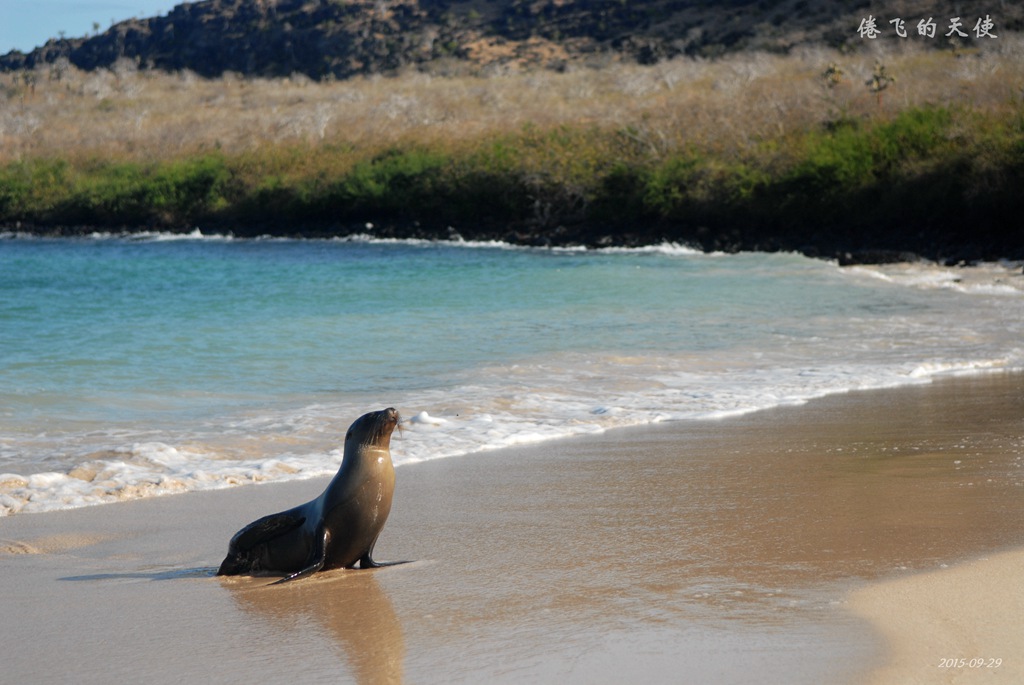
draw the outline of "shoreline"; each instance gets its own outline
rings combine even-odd
[[[319,495],[327,478],[203,492],[0,519],[0,588],[8,615],[18,617],[6,674],[13,678],[107,683],[114,672],[123,680],[237,682],[254,678],[341,677],[347,682],[606,682],[627,672],[654,682],[670,682],[682,671],[704,682],[861,683],[886,662],[897,635],[911,635],[935,619],[907,610],[893,633],[848,609],[847,596],[930,575],[893,578],[907,571],[966,571],[975,591],[995,587],[985,567],[968,560],[1023,546],[1019,421],[1024,373],[949,378],[922,386],[854,392],[728,419],[622,428],[599,435],[401,466],[394,505],[375,557],[415,562],[371,572],[334,571],[278,588],[265,588],[267,579],[213,579],[231,534],[249,521]],[[1015,632],[1012,615],[984,617],[996,631]],[[977,654],[1005,659],[999,673],[1012,677],[1011,654]],[[924,679],[935,675],[935,665],[910,664]]]
[[[940,256],[924,250],[861,247],[852,249],[803,245],[799,246],[754,243],[706,244],[700,240],[681,239],[665,234],[661,236],[622,234],[614,238],[607,236],[591,241],[572,235],[549,234],[545,231],[479,230],[467,238],[452,227],[429,229],[417,222],[377,225],[373,223],[361,223],[342,226],[294,228],[287,231],[273,230],[260,231],[263,227],[238,234],[222,226],[172,228],[158,226],[42,225],[19,222],[0,222],[0,239],[125,239],[164,237],[168,239],[279,240],[396,241],[420,241],[440,244],[499,245],[520,249],[532,248],[593,250],[654,248],[671,245],[707,254],[767,253],[794,253],[813,259],[837,262],[841,267],[921,264],[938,267],[972,267],[984,264],[1014,263],[1015,271],[1024,258],[1024,254],[980,257],[972,250],[955,251]]]
[[[841,266],[869,266],[922,263],[948,267],[974,266],[981,263],[1016,262],[1024,260],[1024,253],[982,251],[970,246],[938,250],[933,246],[906,247],[876,246],[781,241],[769,231],[762,236],[747,236],[738,240],[721,236],[708,238],[706,229],[697,229],[696,233],[683,226],[658,225],[639,233],[610,230],[600,223],[538,228],[483,221],[480,227],[465,233],[446,223],[430,226],[417,221],[395,222],[358,222],[341,225],[292,225],[286,230],[260,225],[236,234],[229,225],[211,224],[178,228],[153,225],[52,225],[9,221],[0,223],[0,239],[30,237],[47,239],[104,237],[128,239],[151,235],[164,235],[185,238],[199,233],[203,238],[217,237],[246,240],[273,239],[300,240],[379,240],[507,244],[512,248],[597,249],[640,249],[673,243],[699,252],[733,254],[744,252],[795,253],[813,259],[834,260]]]

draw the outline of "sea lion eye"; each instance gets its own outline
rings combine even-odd
[[[346,433],[345,440],[347,441],[352,435],[352,431],[350,430]]]

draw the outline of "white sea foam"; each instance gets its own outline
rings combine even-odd
[[[657,244],[632,247],[612,246],[608,247],[562,246],[542,247],[515,244],[499,240],[466,240],[460,236],[448,239],[382,238],[369,233],[358,233],[329,239],[338,242],[356,242],[387,245],[403,245],[417,247],[456,247],[474,249],[488,249],[522,251],[547,251],[555,253],[580,253],[591,252],[605,254],[657,254],[669,256],[694,256],[698,255],[717,256],[726,256],[726,252],[705,252],[696,248],[668,241]]]
[[[139,234],[141,238],[156,241],[198,240],[205,241],[230,241],[236,239],[232,234],[210,233],[203,233],[200,228],[195,228],[191,231],[186,233],[158,232],[147,234]]]
[[[466,240],[452,229],[453,237],[446,239],[398,238],[379,237],[372,233],[373,225],[367,224],[367,232],[322,239],[300,239],[305,242],[315,242],[319,240],[344,243],[360,243],[417,247],[452,247],[520,251],[548,251],[556,253],[590,252],[606,254],[657,254],[669,256],[729,256],[723,252],[705,252],[700,249],[669,241],[656,244],[631,247],[611,246],[607,247],[563,246],[542,247],[515,244],[499,240]],[[155,231],[94,231],[82,237],[102,241],[119,240],[133,242],[155,242],[198,241],[221,242],[241,240],[264,242],[293,242],[295,238],[264,235],[241,239],[230,233],[205,233],[199,227],[187,232]],[[32,239],[38,236],[16,232],[2,232],[0,238],[21,239]]]
[[[440,426],[448,422],[448,420],[443,418],[431,416],[426,411],[422,411],[410,419],[410,423],[426,425],[427,426]]]
[[[232,234],[212,233],[205,233],[199,228],[194,228],[190,231],[186,232],[158,231],[135,231],[127,232],[95,231],[83,237],[93,240],[107,241],[116,240],[131,242],[164,242],[187,241],[213,241],[218,242],[231,241],[235,239]]]
[[[464,240],[461,236],[448,239],[394,238],[387,238],[375,236],[371,233],[357,233],[329,239],[334,242],[351,243],[362,243],[388,245],[399,245],[428,248],[437,247],[451,247],[485,249],[513,250],[539,249],[534,247],[515,245],[507,242],[496,240]]]
[[[699,249],[673,242],[664,242],[659,244],[633,247],[609,247],[595,248],[598,252],[610,254],[659,254],[671,256],[693,256],[697,255],[720,256],[726,255],[721,252],[705,252]]]
[[[894,284],[922,289],[948,289],[970,294],[1016,296],[1024,295],[1024,275],[1021,262],[1004,261],[983,263],[968,267],[945,267],[927,263],[915,263],[850,267],[849,272],[883,280]]]
[[[614,428],[667,421],[714,420],[783,405],[793,405],[834,393],[921,383],[945,374],[1024,367],[1024,357],[884,367],[845,365],[787,369],[757,366],[725,373],[694,373],[678,370],[651,375],[643,381],[614,375],[567,390],[559,378],[542,375],[525,378],[521,369],[515,385],[500,382],[506,370],[495,368],[481,374],[479,383],[409,395],[395,405],[408,417],[391,443],[396,466],[606,431]],[[54,510],[192,490],[206,490],[261,482],[294,480],[334,474],[342,457],[338,444],[348,423],[367,408],[348,404],[317,403],[297,409],[243,416],[222,427],[224,437],[208,439],[205,444],[194,435],[183,436],[177,445],[164,442],[136,442],[62,472],[45,472],[24,476],[0,473],[0,515]],[[579,377],[578,369],[564,372]]]

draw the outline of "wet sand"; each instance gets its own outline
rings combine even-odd
[[[327,480],[246,487],[0,519],[0,607],[5,618],[5,653],[0,682],[271,682],[325,678],[338,682],[780,683],[936,682],[1020,682],[1024,675],[1020,645],[999,637],[1024,632],[1019,583],[1024,544],[1024,374],[995,374],[899,389],[853,393],[726,420],[662,425],[401,467],[392,514],[374,556],[414,562],[373,571],[335,571],[279,587],[266,587],[268,580],[212,578],[232,534],[248,521],[317,496]],[[999,668],[939,668],[935,657],[1002,658]],[[939,652],[920,652],[920,637],[942,639]]]

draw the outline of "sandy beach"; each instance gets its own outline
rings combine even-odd
[[[1024,585],[1020,582],[1024,567],[1024,553],[1014,551],[980,559],[948,569],[872,585],[853,593],[849,605],[854,612],[870,620],[885,637],[889,653],[884,662],[871,676],[869,682],[874,684],[901,683],[909,685],[934,683],[1019,682],[1024,678],[1020,655],[1024,653],[1024,632],[1021,625],[1024,614]]]
[[[646,683],[1008,683],[1024,681],[1024,598],[1019,581],[1024,560],[1024,375],[995,373],[891,390],[856,392],[724,420],[669,423],[401,467],[391,516],[374,557],[412,562],[372,571],[334,571],[275,588],[264,579],[212,577],[234,532],[250,521],[320,494],[327,479],[188,494],[0,519],[0,607],[5,618],[2,683],[242,682],[465,683],[475,682]],[[985,665],[940,666],[942,659],[993,660]]]

